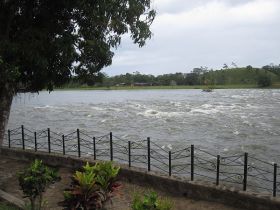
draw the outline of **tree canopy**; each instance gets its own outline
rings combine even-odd
[[[66,82],[73,75],[77,75],[81,77],[85,77],[96,74],[104,67],[110,65],[114,54],[112,49],[117,47],[121,42],[122,35],[129,34],[134,43],[142,47],[147,39],[151,37],[150,26],[154,19],[156,13],[151,7],[150,0],[63,0],[56,1],[49,0],[0,0],[0,88],[7,90],[6,86],[15,93],[20,90],[27,91],[38,91],[46,87],[51,91],[54,85],[58,86]]]
[[[70,83],[64,86],[64,88],[69,88],[92,86],[101,86],[105,87],[114,86],[163,86],[186,85],[204,85],[208,86],[221,85],[253,85],[261,87],[265,87],[273,85],[273,84],[278,85],[280,81],[280,66],[276,65],[271,66],[265,66],[261,68],[252,67],[252,66],[230,68],[226,69],[214,70],[204,67],[194,68],[191,72],[187,73],[179,72],[160,75],[142,74],[137,71],[132,73],[120,74],[122,75],[109,76],[100,71],[96,76],[94,80],[90,77],[85,80],[82,80],[78,77],[73,77]]]
[[[78,76],[82,78],[92,77],[99,72],[102,68],[111,64],[114,53],[112,49],[118,47],[121,42],[122,35],[129,34],[134,43],[142,47],[151,36],[150,26],[154,19],[156,12],[151,8],[150,0],[0,0],[0,145],[1,145],[9,116],[13,95],[19,91],[30,92],[35,92],[46,88],[51,91],[54,86],[59,86],[68,81],[72,75]]]

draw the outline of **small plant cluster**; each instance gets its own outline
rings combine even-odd
[[[151,192],[144,194],[144,196],[139,195],[138,193],[134,195],[134,197],[132,205],[132,210],[171,210],[173,205],[171,201],[167,199],[163,199],[159,198],[156,192],[151,191]]]
[[[75,172],[72,178],[72,182],[70,188],[64,191],[64,201],[59,204],[65,207],[65,209],[78,210],[97,210],[102,208],[104,202],[111,198],[120,186],[115,180],[121,167],[115,167],[111,162],[97,163],[92,166],[87,162],[82,168],[82,169]],[[19,183],[25,196],[29,198],[30,202],[24,209],[41,210],[44,206],[43,197],[43,193],[48,185],[49,184],[60,179],[56,171],[44,165],[41,160],[35,160],[30,167],[19,173]],[[143,195],[137,194],[134,195],[132,206],[132,210],[172,210],[173,203],[170,200],[159,198],[156,192],[152,192],[152,191]]]
[[[64,196],[65,200],[62,204],[66,209],[89,210],[101,209],[103,203],[112,197],[114,192],[119,186],[119,184],[115,183],[115,179],[118,174],[120,168],[113,166],[111,162],[97,163],[93,166],[92,166],[87,162],[85,166],[83,166],[81,171],[76,171],[73,177],[71,188],[64,191]]]
[[[28,197],[30,201],[30,209],[33,210],[38,210],[42,209],[44,203],[43,200],[43,193],[48,184],[49,184],[58,180],[59,180],[59,175],[58,177],[57,171],[46,166],[42,163],[42,160],[35,160],[31,165],[31,166],[18,174],[19,184],[24,193],[25,197]]]

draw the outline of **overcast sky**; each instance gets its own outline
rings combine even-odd
[[[205,66],[215,69],[220,69],[226,62],[229,66],[233,61],[239,66],[245,66],[250,65],[258,67],[271,63],[280,64],[280,0],[153,0],[152,6],[157,10],[157,15],[151,28],[153,35],[152,39],[147,41],[146,46],[140,48],[132,44],[132,42],[128,37],[124,37],[121,45],[115,52],[112,65],[102,71],[110,75],[124,74],[128,72],[131,73],[138,71],[142,73],[158,75],[159,74],[181,72],[189,72],[196,67]]]

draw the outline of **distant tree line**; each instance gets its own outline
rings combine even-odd
[[[104,73],[100,72],[91,76],[87,75],[86,77],[73,77],[71,81],[72,86],[78,86],[82,85],[93,86],[105,87],[118,86],[165,86],[186,85],[190,86],[199,85],[213,86],[218,85],[226,85],[249,84],[257,85],[260,87],[265,87],[270,86],[274,83],[280,83],[280,65],[276,65],[272,64],[264,66],[261,68],[255,68],[251,66],[243,67],[237,67],[236,64],[231,64],[232,68],[229,68],[228,65],[224,64],[222,69],[218,70],[213,70],[206,67],[201,67],[195,68],[189,73],[184,73],[180,72],[160,75],[156,76],[149,74],[142,74],[137,71],[132,73],[128,73],[114,76],[108,76]]]

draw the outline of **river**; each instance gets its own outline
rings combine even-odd
[[[78,128],[101,135],[112,131],[114,135],[118,136],[124,139],[140,140],[150,136],[152,141],[162,146],[168,146],[172,148],[179,148],[193,144],[216,154],[239,154],[245,152],[271,162],[275,161],[280,163],[280,90],[244,89],[240,90],[215,90],[209,93],[198,90],[123,90],[99,91],[95,90],[59,91],[49,92],[43,91],[38,94],[18,94],[13,101],[8,127],[12,129],[22,124],[33,131],[48,128],[54,131],[65,133],[71,132]]]

